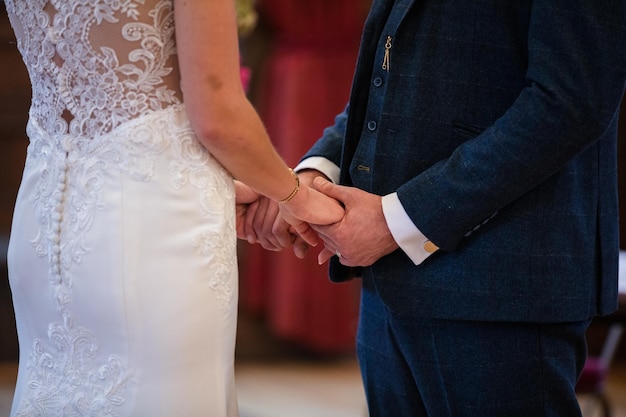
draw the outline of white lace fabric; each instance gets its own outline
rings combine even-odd
[[[198,141],[187,119],[179,85],[174,36],[172,0],[4,0],[32,85],[32,100],[27,131],[30,140],[22,184],[17,199],[9,249],[9,278],[13,293],[20,344],[20,367],[12,416],[149,416],[206,415],[207,410],[222,416],[237,416],[232,358],[235,337],[237,290],[237,269],[233,186],[231,177]]]
[[[117,126],[150,110],[158,110],[181,101],[177,70],[174,64],[175,49],[172,0],[5,0],[6,6],[17,37],[18,46],[30,75],[33,97],[30,117],[54,138],[66,134],[76,137],[96,137],[109,132]]]

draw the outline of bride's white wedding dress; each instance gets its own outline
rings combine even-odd
[[[237,288],[236,236],[234,228],[234,191],[231,177],[198,142],[188,122],[179,85],[174,37],[172,0],[4,0],[32,83],[33,98],[27,130],[30,141],[22,182],[17,199],[9,247],[9,274],[16,316],[20,348],[20,363],[12,416],[119,416],[124,417],[237,416],[233,371]]]

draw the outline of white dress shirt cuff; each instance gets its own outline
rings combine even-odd
[[[322,173],[328,177],[333,183],[337,184],[339,181],[340,171],[339,167],[329,160],[323,157],[310,157],[301,161],[294,169],[295,172],[306,169],[313,169],[318,171]]]
[[[438,249],[414,224],[404,209],[396,193],[392,193],[382,197],[382,205],[383,213],[389,229],[394,239],[400,247],[409,257],[416,266],[420,264]]]

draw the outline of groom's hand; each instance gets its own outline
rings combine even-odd
[[[345,210],[345,215],[342,220],[337,223],[325,226],[313,226],[324,242],[325,247],[318,256],[318,263],[323,264],[334,255],[341,254],[340,261],[345,266],[369,266],[382,257],[396,250],[398,247],[389,230],[382,209],[382,197],[366,192],[357,188],[336,185],[322,178],[314,180],[313,188],[343,203]]]

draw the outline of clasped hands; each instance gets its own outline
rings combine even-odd
[[[341,263],[347,266],[369,266],[381,257],[399,248],[389,230],[383,214],[381,197],[356,188],[336,185],[329,181],[319,171],[305,170],[298,175],[303,186],[294,199],[287,204],[279,204],[259,194],[241,182],[235,181],[236,198],[237,237],[252,243],[257,243],[267,250],[279,251],[292,246],[296,257],[303,258],[309,249],[318,245],[320,239],[324,246],[317,256],[320,265],[328,261],[333,255],[338,255]]]

